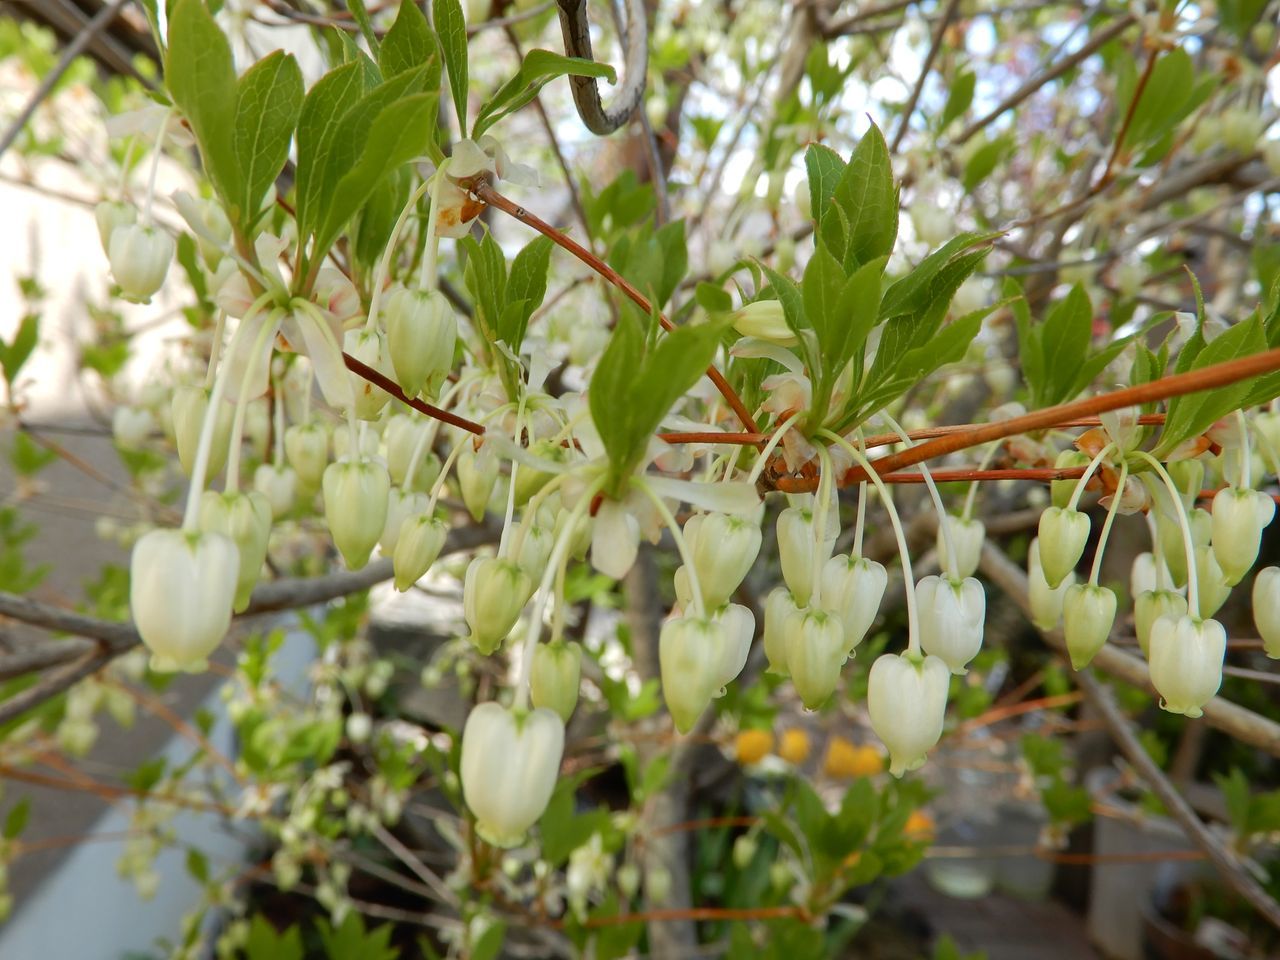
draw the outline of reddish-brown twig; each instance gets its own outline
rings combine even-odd
[[[409,398],[395,381],[368,365],[344,352],[343,359],[348,369],[425,415],[462,429],[481,437],[485,432],[484,426],[416,398]]]

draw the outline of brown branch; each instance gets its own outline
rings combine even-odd
[[[485,429],[482,425],[416,398],[409,398],[396,382],[379,371],[343,351],[343,359],[348,369],[382,389],[393,397],[400,400],[419,412],[427,416],[467,431],[478,436],[483,436]]]
[[[599,275],[618,289],[647,314],[652,314],[655,310],[646,297],[605,262],[568,236],[496,191],[484,178],[478,178],[466,184],[472,194],[485,203],[497,208],[542,234],[589,266]],[[713,365],[707,368],[706,373],[735,413],[746,431],[759,434],[759,428],[737,393]],[[659,311],[659,321],[665,330],[672,331],[676,327]]]

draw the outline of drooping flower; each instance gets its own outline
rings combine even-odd
[[[390,477],[381,462],[367,457],[351,460],[344,460],[328,465],[323,474],[323,493],[325,518],[335,544],[352,570],[364,567],[385,528],[390,490]]]
[[[890,773],[897,778],[923,764],[927,753],[940,739],[944,722],[950,675],[947,664],[938,657],[906,654],[884,654],[875,661],[869,673],[867,703],[872,727],[890,753]]]
[[[574,642],[556,641],[535,646],[530,672],[530,696],[535,707],[544,707],[552,710],[567,724],[578,701],[581,669],[582,647]]]
[[[664,622],[659,635],[659,658],[663,695],[676,727],[682,733],[689,733],[722,685],[723,666],[727,659],[724,648],[728,642],[723,625],[710,620],[693,617],[674,617]]]
[[[494,702],[485,702],[473,708],[464,727],[461,748],[460,770],[464,799],[476,818],[476,831],[487,842],[502,848],[515,847],[523,841],[529,829],[545,812],[556,783],[564,745],[564,723],[554,711],[538,707],[528,712],[507,709]]]
[[[927,575],[916,586],[920,623],[920,641],[925,652],[941,659],[954,674],[961,675],[967,674],[967,664],[980,650],[983,638],[985,617],[985,593],[980,582],[972,576],[960,581]]]
[[[1233,585],[1238,584],[1257,559],[1262,531],[1271,521],[1275,513],[1275,502],[1270,496],[1249,488],[1227,488],[1220,491],[1214,496],[1212,514],[1212,548],[1227,583]]]
[[[491,654],[507,638],[535,587],[529,575],[511,560],[495,557],[476,557],[468,567],[464,579],[464,616],[471,633],[469,638],[482,654]]]
[[[1078,670],[1087,665],[1105,644],[1114,623],[1117,601],[1115,593],[1109,589],[1095,584],[1075,584],[1066,590],[1063,608],[1064,635],[1073,667]]]
[[[1051,507],[1042,513],[1039,523],[1039,557],[1042,570],[1049,586],[1057,588],[1079,561],[1089,535],[1090,525],[1088,516],[1077,511]]]
[[[862,641],[877,615],[887,584],[887,572],[882,564],[870,559],[841,554],[833,557],[824,566],[822,572],[822,608],[838,616],[843,626],[847,653],[851,657],[855,649]]]
[[[1221,684],[1222,670],[1226,647],[1226,632],[1216,620],[1183,616],[1176,619],[1165,617],[1157,620],[1150,631],[1149,670],[1152,683],[1162,698],[1161,706],[1170,712],[1184,714],[1189,717],[1201,716],[1203,707],[1217,692]]]
[[[807,608],[793,613],[785,624],[785,648],[787,668],[795,688],[806,708],[815,710],[828,700],[838,685],[842,668],[848,654],[843,625],[839,618],[822,610]]]

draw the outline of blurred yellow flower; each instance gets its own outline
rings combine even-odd
[[[848,779],[871,776],[884,770],[883,755],[872,745],[856,745],[844,738],[834,734],[828,740],[823,761],[823,773],[829,777],[839,779]]]
[[[906,838],[920,842],[928,842],[933,840],[935,829],[935,823],[931,815],[919,810],[912,812],[904,826],[903,833]]]
[[[774,744],[774,737],[769,730],[749,729],[738,732],[735,739],[735,752],[737,759],[740,764],[749,766],[757,763],[772,752]]]
[[[811,748],[810,738],[804,730],[796,728],[792,728],[783,732],[778,751],[779,757],[794,765],[803,764],[810,754]]]

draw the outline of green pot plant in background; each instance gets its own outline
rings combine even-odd
[[[1090,770],[1110,765],[1213,866],[1213,890],[1163,917],[1201,940],[1228,927],[1240,956],[1265,956],[1278,925],[1273,784],[1280,754],[1280,559],[1269,532],[1280,482],[1280,138],[1274,1],[1030,7],[993,0],[886,5],[662,2],[246,2],[138,0],[105,4],[68,44],[38,10],[0,19],[0,60],[27,96],[6,106],[5,194],[72,196],[96,251],[75,286],[37,257],[17,272],[0,350],[12,490],[0,510],[0,614],[23,626],[0,650],[0,777],[9,780],[0,879],[47,841],[26,783],[119,801],[132,816],[117,868],[145,899],[164,887],[158,857],[182,849],[192,893],[155,950],[178,957],[865,956],[879,942],[905,956],[961,957],[985,944],[957,941],[916,897],[914,869],[981,859],[993,885],[1000,857],[1103,870],[1078,826],[1109,808],[1083,785]],[[98,484],[92,531],[117,555],[75,597],[39,524],[62,472]],[[94,760],[99,739],[119,740],[141,709],[190,745],[186,761],[148,757],[121,773]],[[179,809],[214,818],[252,845],[250,862],[218,860],[174,824]],[[109,453],[78,454],[40,406],[49,389],[86,398],[78,435],[110,437]],[[1019,840],[957,841],[1008,810],[1037,827]],[[56,310],[81,318],[69,363],[57,364]],[[301,639],[309,652],[302,687],[283,682],[284,649]],[[231,724],[234,749],[215,745],[217,723]]]

